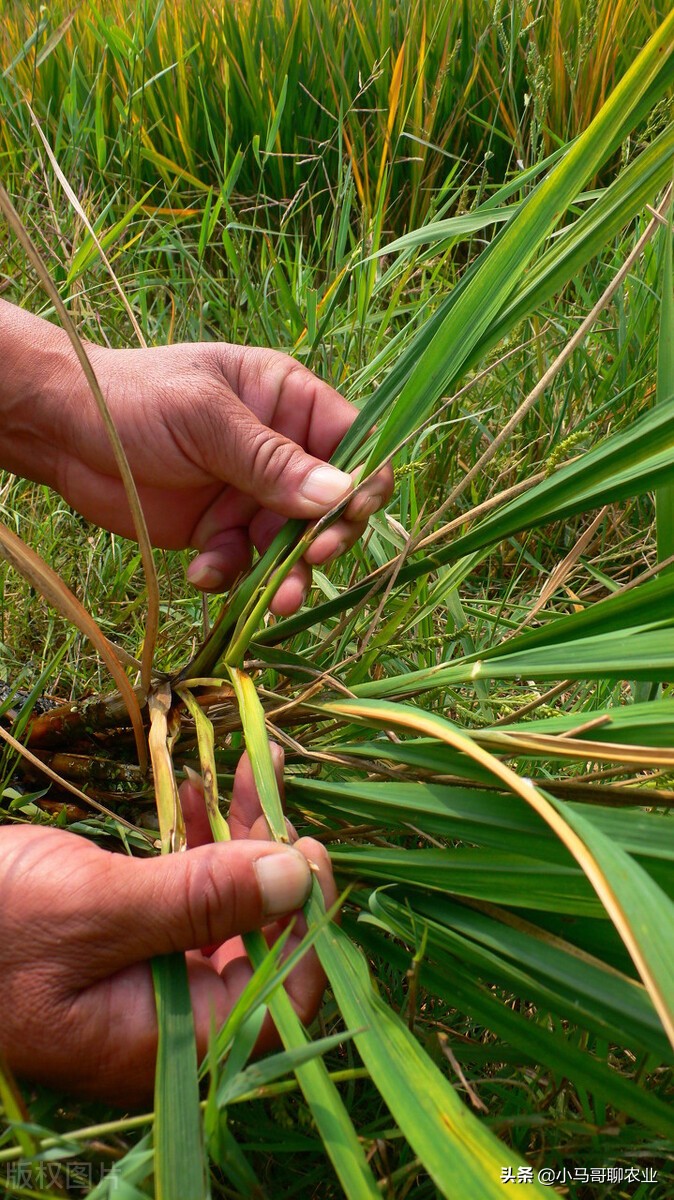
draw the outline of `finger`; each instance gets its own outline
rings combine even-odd
[[[229,528],[222,530],[207,541],[204,550],[190,563],[187,573],[187,580],[202,591],[221,592],[229,588],[241,574],[249,568],[251,561],[251,546],[247,528]]]
[[[194,772],[190,772],[187,779],[181,783],[179,789],[180,801],[185,824],[188,848],[192,849],[196,847],[210,844],[213,840],[205,802],[203,784],[201,778]]]
[[[215,477],[235,486],[264,507],[287,517],[310,519],[321,515],[346,496],[353,486],[351,477],[304,450],[301,445],[259,421],[252,411],[237,399],[223,394],[223,413],[226,398],[226,436],[213,437],[213,427],[223,423],[225,416],[214,411],[217,401],[213,399],[196,410],[188,432],[191,456]]]
[[[358,410],[333,388],[300,363],[286,355],[270,349],[230,345],[219,348],[221,368],[231,388],[259,419],[322,460],[330,459],[358,414]]]
[[[310,865],[313,873],[318,880],[323,897],[326,909],[330,908],[337,901],[338,893],[334,878],[331,860],[328,852],[325,846],[317,840],[310,837],[304,837],[295,843],[295,848],[299,849]]]
[[[110,855],[114,862],[102,864],[96,884],[96,906],[87,923],[72,941],[72,954],[81,960],[83,943],[87,946],[86,979],[93,980],[132,963],[164,953],[215,945],[236,934],[259,928],[271,918],[292,913],[302,906],[311,887],[311,872],[304,856],[290,847],[268,843],[241,840],[198,847],[185,853],[144,860]]]
[[[393,470],[390,466],[386,466],[364,485],[350,503],[344,513],[345,518],[350,521],[366,521],[376,512],[383,508],[393,494],[394,480]]]
[[[285,986],[295,1010],[302,1021],[308,1026],[313,1021],[318,1011],[326,984],[326,978],[315,950],[311,948],[300,960],[286,981]],[[218,970],[232,1002],[240,993],[251,976],[251,969],[242,944],[237,938],[217,949],[209,963]],[[326,909],[334,905],[337,895],[330,858],[324,846],[309,837],[299,840],[321,887]],[[282,962],[295,951],[306,934],[306,922],[302,914],[293,916],[293,928],[282,954]],[[256,1054],[273,1049],[279,1040],[271,1018],[266,1018],[255,1049]],[[282,920],[265,927],[264,932],[268,945],[273,945],[285,928],[288,920]]]
[[[227,347],[230,352],[229,383],[248,407],[264,422],[324,461],[330,460],[358,414],[358,410],[335,390],[305,367],[288,356],[260,348]],[[355,521],[366,520],[389,500],[393,490],[393,470],[387,465],[366,484],[347,511],[348,518]]]
[[[310,1025],[319,1010],[327,980],[316,951],[311,948],[301,959],[287,979],[285,986],[294,1008],[304,1025]],[[311,838],[302,838],[298,843],[310,862],[320,885],[326,909],[334,904],[338,896],[328,852],[322,844]],[[305,918],[299,914],[281,958],[289,956],[305,936],[307,929]],[[278,1041],[278,1036],[270,1020],[263,1027],[260,1038],[256,1046],[256,1053],[261,1053],[274,1048]],[[284,922],[278,922],[275,928],[264,930],[270,944],[278,937]]]
[[[311,570],[304,560],[299,560],[291,569],[279,587],[269,606],[272,613],[276,616],[283,617],[292,615],[304,604],[311,585]]]
[[[244,752],[239,760],[235,773],[229,819],[230,832],[235,839],[248,838],[254,824],[263,814],[251,763],[248,753]],[[282,802],[284,798],[283,774],[284,764],[284,752],[278,744],[270,741],[270,748],[276,781]]]
[[[330,562],[345,553],[362,535],[366,527],[366,522],[350,522],[343,519],[339,519],[315,539],[309,546],[304,556],[306,562],[312,565],[320,565]]]
[[[30,1076],[52,1086],[62,1086],[64,1078],[68,1078],[68,1090],[80,1095],[97,1097],[127,1108],[146,1104],[152,1097],[157,1041],[156,1008],[149,965],[144,962],[120,968],[112,978],[105,978],[68,997],[67,1022],[76,1023],[78,1051],[74,1056],[70,1045],[50,1036],[46,1038],[39,1070],[31,1062]],[[188,970],[199,1058],[205,1054],[212,1031],[224,1022],[253,973],[240,938],[234,937],[221,949],[225,956],[217,971],[214,958],[210,961],[189,953]],[[305,1024],[310,1024],[318,1010],[326,981],[314,950],[304,955],[285,983],[295,1011]],[[327,907],[334,902],[336,892],[326,848],[311,839],[302,839],[303,850],[317,869]],[[256,1048],[257,1054],[278,1044],[278,1037],[268,1017]],[[297,923],[284,950],[284,957],[293,952],[303,937],[303,924]],[[281,926],[274,924],[265,932],[277,937]],[[39,1042],[39,1026],[34,1032]]]
[[[270,835],[265,816],[260,816],[253,824],[249,834],[250,840],[270,840]],[[287,836],[290,843],[293,844],[298,840],[298,835],[296,830],[292,823],[285,817],[285,824]]]

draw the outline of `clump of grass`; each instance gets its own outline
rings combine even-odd
[[[286,228],[298,215],[304,228],[333,210],[342,162],[346,163],[366,227],[375,226],[385,212],[388,227],[402,233],[443,208],[459,183],[469,178],[483,191],[501,180],[515,159],[528,167],[586,127],[666,11],[663,4],[633,6],[623,0],[598,0],[586,7],[580,22],[573,0],[534,8],[476,0],[466,5],[426,0],[407,5],[390,5],[387,0],[350,0],[348,20],[334,0],[293,0],[289,5],[256,0],[191,10],[177,0],[155,7],[145,0],[115,2],[74,13],[63,3],[37,14],[30,4],[17,5],[5,17],[0,45],[7,68],[2,86],[5,121],[1,144],[6,163],[16,162],[16,146],[30,141],[28,117],[17,98],[28,95],[68,171],[76,177],[103,180],[107,201],[120,188],[136,201],[152,186],[147,205],[206,222],[234,193],[267,201],[264,225]]]

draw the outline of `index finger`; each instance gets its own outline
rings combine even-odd
[[[253,825],[263,813],[254,777],[251,761],[246,750],[238,762],[235,774],[229,818],[230,830],[234,839],[247,838]],[[272,741],[270,747],[276,780],[280,795],[283,802],[283,780],[284,754],[282,748]]]
[[[261,421],[323,461],[330,460],[358,414],[358,410],[337,391],[307,368],[286,354],[262,348],[224,346],[223,369],[229,383],[242,401]],[[348,520],[364,520],[390,499],[393,488],[393,474],[390,467],[385,467],[366,484],[347,510]]]

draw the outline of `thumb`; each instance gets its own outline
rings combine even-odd
[[[308,453],[295,442],[260,422],[240,401],[230,431],[235,435],[218,446],[223,462],[219,472],[229,482],[255,499],[260,506],[286,517],[310,519],[324,514],[353,489],[353,481],[350,475]]]
[[[95,926],[97,949],[89,957],[91,980],[158,954],[195,949],[219,944],[236,934],[259,928],[270,919],[301,909],[311,890],[311,871],[305,856],[293,848],[266,842],[240,841],[198,847],[185,852],[144,860],[112,856],[105,888],[99,887],[99,901],[95,915],[90,912],[86,937],[90,948]]]

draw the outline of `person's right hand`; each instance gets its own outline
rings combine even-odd
[[[351,493],[353,478],[327,463],[358,414],[356,408],[331,387],[291,357],[272,350],[213,342],[129,350],[87,345],[87,351],[131,466],[153,545],[167,549],[194,548],[200,552],[189,567],[188,579],[204,591],[226,590],[250,564],[253,548],[263,552],[288,517],[314,522]],[[3,419],[0,460],[9,469],[50,485],[89,520],[123,536],[135,536],[132,520],[112,450],[86,379],[65,334],[59,328],[0,300],[0,351],[6,348],[4,377],[0,378],[0,415]],[[331,526],[321,531],[281,584],[270,608],[277,615],[291,614],[302,604],[310,586],[312,566],[324,564],[351,547],[365,530],[369,517],[386,503],[393,490],[393,472],[387,465],[366,483]]]
[[[224,1021],[252,972],[239,935],[264,926],[269,941],[274,939],[288,916],[303,906],[311,887],[310,861],[317,869],[327,905],[336,898],[330,863],[325,847],[306,837],[291,848],[271,843],[260,821],[260,808],[249,762],[244,756],[237,771],[230,821],[234,840],[210,845],[201,790],[191,783],[182,787],[190,847],[186,852],[143,860],[109,852],[76,835],[55,829],[18,826],[0,829],[0,1047],[15,1073],[70,1093],[98,1097],[125,1107],[151,1103],[157,1042],[157,1024],[149,958],[174,951],[186,951],[199,1056],[205,1055],[210,1030]],[[284,985],[298,1014],[307,1024],[314,1018],[326,983],[314,952],[306,954]],[[273,1045],[275,1032],[268,1022],[257,1050]],[[300,921],[283,953],[291,953],[302,936]]]

